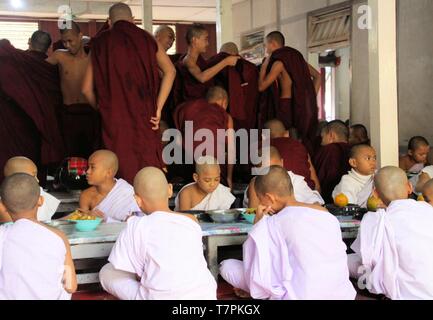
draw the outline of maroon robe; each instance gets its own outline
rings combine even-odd
[[[152,130],[151,118],[156,115],[159,86],[159,77],[156,56],[158,48],[156,41],[150,34],[131,23],[124,21],[117,21],[109,31],[102,32],[99,36],[92,41],[92,51],[91,55],[97,99],[102,120],[102,132],[103,142],[106,148],[116,153],[120,163],[119,176],[131,183],[138,171],[147,166],[163,168],[162,153],[162,147],[159,132]]]
[[[225,67],[215,78],[215,83],[225,88],[229,95],[229,107],[228,111],[234,121],[235,129],[245,128],[246,129],[251,129],[256,127],[256,120],[259,96],[258,85],[259,71],[255,65],[244,59],[240,59],[235,67]],[[214,66],[231,55],[222,52],[208,60],[208,67]]]
[[[272,53],[267,71],[269,73],[273,65],[277,61],[281,61],[292,80],[292,111],[288,110],[279,110],[280,106],[280,93],[276,82],[262,97],[260,112],[261,123],[285,113],[292,117],[292,120],[288,119],[281,119],[283,123],[292,122],[292,126],[296,128],[301,139],[311,155],[313,151],[313,142],[315,138],[318,124],[318,112],[317,99],[308,64],[302,55],[298,50],[288,47],[282,47]]]
[[[42,53],[15,49],[8,41],[2,40],[0,44],[0,132],[0,167],[1,171],[6,161],[13,156],[27,156],[35,162],[40,171],[43,166],[60,163],[64,156],[64,150],[56,113],[62,101],[57,68],[45,62],[46,55]]]
[[[340,181],[343,175],[350,171],[349,159],[351,146],[347,143],[334,143],[322,147],[318,150],[314,158],[314,165],[321,185],[322,195],[326,203],[333,203],[332,194],[333,190]]]
[[[284,168],[289,171],[291,171],[296,174],[304,177],[308,185],[314,190],[316,186],[314,182],[311,178],[311,174],[309,161],[309,155],[307,150],[305,146],[300,142],[292,138],[283,137],[281,138],[277,138],[271,139],[271,146],[275,147],[279,152],[281,156],[284,161]]]

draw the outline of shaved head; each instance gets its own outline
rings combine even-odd
[[[36,207],[40,196],[40,186],[33,176],[23,173],[16,173],[4,179],[1,186],[0,193],[1,201],[10,214],[19,214],[28,212]]]
[[[270,42],[271,41],[275,41],[278,45],[282,47],[285,46],[285,38],[283,34],[281,32],[277,31],[273,31],[266,36],[266,40]]]
[[[378,171],[375,177],[374,181],[376,190],[380,197],[383,202],[387,205],[393,201],[407,199],[409,192],[409,185],[406,173],[401,169],[396,167],[388,166],[390,167],[385,167]]]
[[[155,203],[165,201],[167,201],[169,197],[168,188],[168,183],[163,171],[157,168],[152,167],[148,167],[141,170],[136,176],[134,180],[134,190],[136,195],[143,199],[147,200],[148,202]]]
[[[232,55],[239,55],[239,50],[237,45],[233,42],[230,42],[223,44],[220,49],[220,52],[223,52]]]
[[[369,144],[370,142],[367,129],[364,125],[360,124],[355,124],[350,127],[350,143],[354,145],[357,144]]]
[[[33,161],[25,157],[14,157],[8,160],[5,165],[4,170],[4,176],[7,177],[17,173],[25,173],[34,177],[36,177],[37,173],[37,168]]]
[[[118,21],[123,20],[128,21],[132,21],[133,17],[131,9],[127,4],[119,2],[111,6],[109,10],[109,19],[111,20],[111,24],[113,25]]]
[[[223,88],[219,86],[214,86],[209,89],[207,93],[206,98],[209,103],[214,103],[220,100],[228,100],[228,95],[227,91]]]
[[[410,150],[415,151],[421,147],[425,147],[429,146],[429,143],[426,138],[420,136],[416,136],[411,138],[408,145],[408,150]]]
[[[293,196],[294,192],[292,182],[288,173],[287,170],[279,166],[273,166],[269,168],[269,173],[266,175],[258,176],[255,181],[255,189],[258,195],[272,194],[276,195],[280,197],[288,197]]]
[[[160,36],[166,33],[168,33],[174,36],[175,34],[174,30],[169,26],[167,25],[161,25],[155,30],[154,35],[156,37]]]
[[[220,171],[220,166],[218,162],[214,157],[210,156],[203,156],[205,157],[200,157],[196,162],[195,166],[195,170],[198,175],[202,174],[210,169],[214,169]]]
[[[111,170],[113,175],[113,177],[117,174],[119,166],[119,163],[117,155],[111,151],[107,150],[98,150],[91,155],[89,159],[89,162],[97,162],[103,164],[103,165],[107,170]]]
[[[188,29],[186,35],[186,39],[187,43],[189,46],[192,45],[193,40],[194,38],[198,38],[202,35],[208,33],[208,32],[205,26],[201,24],[192,24]]]
[[[356,145],[351,148],[350,157],[350,158],[354,158],[358,157],[361,153],[367,150],[371,151],[371,150],[375,151],[374,148],[369,145],[363,144],[359,144],[361,145]]]
[[[336,120],[329,122],[321,131],[328,134],[332,132],[339,138],[347,142],[349,138],[349,130],[345,123],[343,121],[339,120]]]
[[[30,41],[31,49],[39,52],[46,53],[51,45],[52,42],[50,34],[46,32],[39,30],[33,33],[30,39]]]
[[[270,130],[271,138],[279,138],[284,137],[287,131],[287,130],[284,125],[283,122],[277,119],[273,119],[275,120],[271,120],[265,123],[264,128]]]

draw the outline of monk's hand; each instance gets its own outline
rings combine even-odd
[[[152,126],[153,124],[152,130],[156,131],[160,129],[159,128],[161,117],[161,111],[158,110],[156,116],[151,118],[150,122],[151,122]]]
[[[237,63],[240,58],[241,60],[241,57],[239,56],[230,56],[225,59],[228,66],[236,66]]]
[[[96,217],[104,219],[104,217],[105,217],[103,212],[98,209],[93,209],[95,210],[92,210],[91,214]]]
[[[265,215],[269,215],[271,216],[275,214],[275,211],[271,208],[273,207],[269,206],[259,205],[256,211],[256,216],[255,223],[259,222]]]

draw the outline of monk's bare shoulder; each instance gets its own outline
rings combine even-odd
[[[92,186],[91,187],[81,192],[79,203],[80,207],[80,209],[91,210],[91,205],[93,201],[97,196],[98,193],[97,192],[96,187]]]

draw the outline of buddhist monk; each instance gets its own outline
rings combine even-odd
[[[119,159],[119,176],[131,184],[140,168],[148,166],[164,168],[159,130],[162,109],[170,92],[176,72],[174,67],[164,50],[154,39],[152,35],[136,26],[129,6],[123,3],[117,3],[110,7],[109,18],[110,30],[104,32],[92,41],[91,61],[88,67],[83,87],[83,92],[93,106],[99,110],[102,120],[102,137],[105,148],[115,153]],[[162,73],[162,79],[158,72]]]
[[[175,93],[175,99],[176,105],[192,100],[204,98],[208,89],[213,86],[214,77],[227,66],[235,66],[240,57],[236,56],[229,56],[212,67],[208,68],[207,63],[201,55],[205,53],[209,46],[209,36],[208,32],[204,26],[199,24],[193,24],[188,30],[186,36],[186,41],[188,45],[188,52],[176,65],[178,72],[178,76],[176,80]]]
[[[79,157],[88,158],[92,152],[96,150],[100,144],[100,122],[98,114],[91,106],[86,98],[81,91],[85,74],[89,61],[89,57],[84,48],[83,40],[83,35],[77,23],[70,20],[70,24],[59,30],[61,35],[61,39],[66,49],[61,49],[54,52],[46,61],[59,67],[61,88],[63,97],[63,107],[61,108],[60,115],[61,128],[66,148],[66,152],[69,157]]]
[[[31,159],[37,165],[41,183],[45,184],[46,167],[50,165],[57,165],[64,157],[64,148],[56,113],[62,102],[61,94],[56,67],[45,62],[47,52],[51,43],[51,38],[48,33],[41,31],[35,31],[29,41],[29,50],[25,51],[14,48],[7,40],[0,40],[0,136],[2,137],[0,145],[0,167],[3,168],[7,160],[16,156],[25,156]],[[4,178],[0,169],[0,181]]]
[[[412,187],[407,178],[406,174],[402,169],[395,167],[384,167],[375,175],[375,193],[388,208],[368,213],[362,219],[358,237],[351,247],[355,253],[349,256],[349,265],[351,276],[357,278],[366,283],[369,291],[375,294],[382,294],[393,300],[431,300],[433,296],[433,250],[432,246],[433,236],[431,230],[433,223],[433,207],[425,202],[407,199],[412,192]]]
[[[433,179],[429,179],[424,185],[422,191],[423,200],[433,206]]]
[[[271,146],[276,147],[284,160],[284,166],[287,170],[304,177],[309,187],[320,192],[320,183],[315,169],[310,156],[306,148],[301,142],[290,137],[290,133],[284,126],[282,121],[276,119],[265,122],[264,128],[270,130]]]
[[[135,196],[139,206],[147,216],[141,217],[132,217],[128,219],[126,227],[119,236],[113,248],[109,258],[109,264],[103,267],[99,275],[103,289],[122,300],[216,300],[216,293],[217,285],[208,268],[203,255],[202,230],[194,216],[178,214],[169,209],[168,200],[172,195],[172,186],[168,184],[163,172],[157,168],[149,167],[140,171],[134,181]]]
[[[348,143],[349,131],[345,123],[339,120],[335,120],[328,123],[322,130],[322,145],[315,155],[313,162],[317,172],[321,187],[323,199],[328,203],[332,203],[332,192],[343,176],[351,169],[349,164],[350,146]]]
[[[71,294],[77,290],[77,280],[69,242],[64,233],[56,228],[52,228],[38,222],[37,217],[37,212],[44,200],[40,195],[40,188],[35,178],[25,173],[17,173],[5,179],[0,190],[1,204],[11,216],[14,224],[0,227],[0,300],[71,300]]]
[[[174,30],[170,27],[166,25],[161,25],[154,31],[154,36],[156,40],[166,52],[171,49],[174,43],[175,39],[176,39]]]
[[[234,136],[233,127],[233,119],[226,111],[228,104],[228,96],[226,91],[222,88],[217,86],[209,89],[206,99],[200,99],[193,101],[187,102],[177,107],[174,117],[176,128],[182,132],[185,138],[185,132],[186,122],[192,122],[194,135],[201,129],[206,129],[210,131],[214,141],[194,141],[190,144],[183,140],[186,155],[195,160],[202,156],[212,156],[217,159],[220,164],[226,164],[221,166],[222,182],[231,188],[233,184],[232,180],[235,157],[235,143]],[[219,129],[227,130],[227,139],[217,139],[218,135],[217,132]],[[201,147],[201,154],[196,154],[196,148]]]
[[[256,177],[256,188],[260,201],[260,205],[257,211],[256,223],[243,246],[243,261],[233,260],[222,261],[220,272],[223,278],[236,288],[248,293],[253,299],[277,300],[353,300],[357,294],[349,280],[349,273],[347,263],[346,246],[342,240],[340,225],[337,219],[324,208],[316,205],[309,205],[296,201],[290,177],[286,170],[281,167],[271,167],[267,175]]]
[[[399,163],[399,167],[408,173],[420,173],[428,161],[428,155],[430,151],[430,147],[429,143],[425,138],[420,136],[417,136],[410,139],[408,146],[408,150],[407,154],[401,157]]]
[[[299,136],[303,141],[311,154],[318,123],[318,110],[316,98],[320,88],[321,82],[321,78],[320,73],[307,63],[300,52],[293,48],[285,46],[285,38],[281,32],[275,31],[267,35],[266,40],[266,49],[268,56],[261,67],[259,81],[259,88],[260,92],[267,91],[264,106],[261,111],[261,117],[266,120],[277,118],[283,122],[286,128],[295,128]]]
[[[350,127],[350,131],[349,142],[352,146],[361,144],[365,144],[369,145],[370,143],[370,139],[368,135],[368,132],[365,126],[361,124],[355,124]]]

